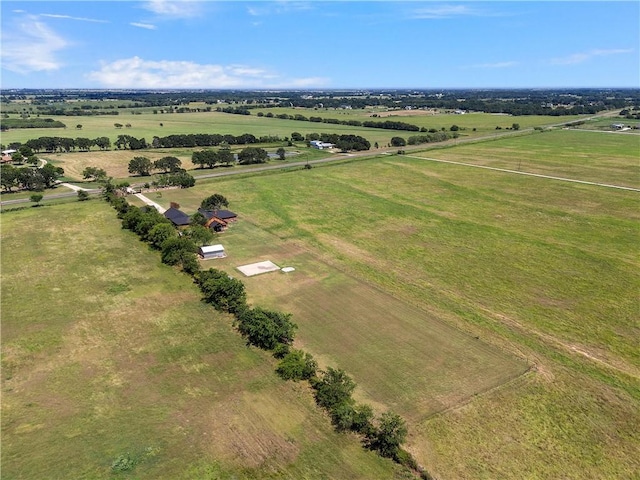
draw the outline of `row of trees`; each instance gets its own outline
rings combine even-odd
[[[198,233],[201,229],[208,230],[197,223],[197,218],[181,235],[163,216],[153,209],[142,209],[128,205],[125,199],[116,196],[105,189],[107,198],[118,212],[123,227],[133,231],[154,248],[160,250],[163,263],[180,266],[183,271],[191,275],[201,291],[204,301],[211,304],[216,310],[234,315],[234,325],[249,344],[271,352],[279,361],[275,372],[284,379],[295,381],[308,380],[313,390],[316,403],[328,412],[336,429],[340,431],[350,431],[360,435],[365,446],[420,473],[422,478],[430,478],[428,474],[419,467],[411,455],[401,447],[407,436],[406,422],[396,413],[386,412],[376,419],[371,406],[356,403],[352,396],[356,384],[344,371],[330,367],[323,371],[318,370],[317,363],[309,353],[292,347],[297,326],[291,319],[290,314],[247,305],[244,283],[215,268],[202,271],[194,253],[197,243]],[[227,199],[221,195],[215,194],[203,200],[200,207],[211,209],[229,205]]]
[[[181,168],[181,162],[177,157],[167,156],[152,162],[149,158],[138,156],[129,161],[128,172],[134,175],[147,176],[151,175],[152,170],[159,170],[162,174],[155,179],[154,183],[159,186],[178,186],[182,188],[188,188],[195,185],[195,178],[186,171],[185,169]]]
[[[12,165],[3,164],[0,168],[0,183],[5,192],[11,192],[14,188],[19,189],[35,191],[41,191],[47,188],[52,188],[60,177],[64,176],[64,171],[61,167],[57,167],[48,163],[41,168],[21,167],[16,167]]]
[[[270,118],[276,118],[288,120],[305,121],[316,123],[322,123],[342,125],[372,128],[412,131],[419,131],[422,129],[415,125],[404,122],[394,121],[362,121],[350,119],[351,120],[343,120],[332,118],[326,118],[315,116],[307,117],[301,114],[290,115],[285,113],[279,114],[274,114],[270,112],[263,114],[263,112],[259,112],[256,116]]]
[[[89,151],[93,146],[97,146],[102,150],[108,150],[111,146],[111,140],[107,137],[100,137],[92,139],[81,137],[76,138],[58,137],[53,137],[46,136],[28,140],[24,144],[18,143],[12,143],[7,146],[13,149],[19,149],[24,146],[37,153],[44,152],[54,153],[57,152],[64,152],[68,153],[77,149],[81,151]]]

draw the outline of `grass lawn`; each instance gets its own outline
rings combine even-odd
[[[286,278],[277,273],[246,280],[251,295],[290,307],[301,327],[297,338],[324,361],[353,372],[362,389],[361,395],[411,418],[409,448],[431,473],[444,478],[631,478],[640,468],[640,436],[635,426],[640,423],[640,362],[637,294],[640,289],[638,253],[638,193],[434,163],[410,157],[390,156],[371,160],[242,179],[219,179],[174,195],[188,213],[206,196],[217,191],[231,200],[231,209],[264,233],[246,234],[244,244],[233,237],[241,228],[221,235],[220,241],[231,249],[228,261],[269,259],[301,268]],[[544,173],[567,177],[568,161],[581,158],[579,173],[590,180],[611,183],[629,176],[637,166],[631,138],[596,133],[563,131],[505,140],[505,146],[530,158],[527,168],[534,168],[535,159],[544,159]],[[468,401],[460,393],[468,387],[458,374],[465,368],[458,352],[468,345],[461,340],[478,336],[480,344],[488,344],[535,364],[535,371]],[[498,141],[437,151],[437,155],[472,157],[471,153],[488,162],[500,153]],[[468,334],[450,341],[459,350],[434,349],[434,322],[447,322]],[[450,403],[459,406],[429,418],[428,411],[440,402],[451,370]],[[411,307],[386,310],[388,297],[403,301]],[[297,246],[301,254],[283,255],[282,245]],[[395,364],[398,379],[384,380]],[[418,367],[412,360],[418,354],[423,361]],[[414,307],[423,313],[421,325]]]
[[[231,319],[199,301],[198,291],[188,277],[160,264],[158,253],[151,251],[132,234],[122,230],[113,210],[103,202],[91,201],[2,213],[2,477],[8,479],[58,478],[240,479],[267,478],[405,478],[391,462],[363,449],[353,436],[335,434],[325,415],[315,406],[307,386],[282,381],[273,373],[274,361],[265,353],[248,347],[231,326]],[[115,473],[113,464],[132,471]]]

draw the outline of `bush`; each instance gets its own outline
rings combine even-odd
[[[292,315],[280,312],[263,309],[259,307],[251,309],[247,309],[241,312],[237,316],[237,327],[241,334],[246,337],[249,343],[260,348],[267,350],[274,350],[278,344],[290,344],[293,342],[294,332],[297,327],[290,319]]]
[[[309,353],[294,349],[287,353],[281,361],[276,369],[276,371],[280,377],[286,380],[292,380],[296,381],[303,380],[308,380],[316,374],[317,367],[317,363]],[[278,348],[281,344],[280,344],[275,347]]]
[[[237,314],[247,309],[246,300],[246,294],[244,284],[239,280],[229,277],[225,272],[211,268],[208,270],[199,272],[195,277],[195,281],[199,286],[204,296],[204,301],[213,305],[216,310]]]

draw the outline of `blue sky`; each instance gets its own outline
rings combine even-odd
[[[0,2],[1,16],[1,88],[215,88],[260,89],[421,88],[622,87],[640,87],[640,2],[579,2],[383,1],[282,1],[278,2],[258,1],[4,1]]]

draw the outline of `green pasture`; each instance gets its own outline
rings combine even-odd
[[[334,118],[340,120],[372,121],[376,122],[393,121],[408,123],[429,129],[434,128],[438,130],[444,128],[447,132],[452,125],[458,125],[461,129],[458,133],[462,135],[474,136],[499,131],[495,128],[500,126],[502,130],[512,127],[513,123],[518,123],[521,129],[556,124],[584,118],[587,117],[559,117],[530,115],[516,116],[475,112],[463,114],[457,114],[431,110],[427,111],[419,110],[388,110],[384,108],[352,109],[329,109],[291,108],[280,107],[251,110],[254,116],[259,112],[266,114],[270,112],[274,115],[285,113],[289,115],[299,114],[308,117],[315,116],[323,118]],[[395,131],[394,136],[409,137],[417,132]],[[311,123],[298,121],[299,124]],[[266,120],[275,120],[273,117]]]
[[[192,161],[192,153],[203,148],[176,148],[174,149],[122,150],[81,152],[46,154],[41,155],[42,158],[64,169],[66,177],[78,182],[82,182],[84,169],[90,166],[104,169],[115,181],[127,181],[131,183],[141,183],[154,181],[153,175],[144,177],[131,175],[128,171],[128,164],[135,156],[144,156],[154,161],[166,156],[174,156],[182,162],[182,167],[189,171],[192,175],[197,176],[234,170],[250,170],[264,166],[264,164],[250,165],[217,166],[212,169],[204,168],[198,168]],[[267,165],[280,164],[308,161],[324,158],[331,155],[327,152],[307,147],[301,142],[291,147],[283,147],[289,154],[283,161],[278,158],[270,159]],[[259,145],[270,153],[275,153],[280,145]],[[235,146],[230,150],[234,153],[238,153],[247,146]],[[215,150],[217,147],[209,147]]]
[[[252,297],[290,308],[301,326],[297,339],[325,363],[341,365],[359,381],[361,397],[373,400],[378,408],[392,406],[412,420],[409,448],[432,473],[447,478],[632,478],[638,467],[640,392],[640,363],[637,294],[640,289],[638,254],[638,193],[431,162],[410,156],[389,156],[332,166],[238,179],[219,179],[176,194],[174,198],[190,212],[202,197],[218,192],[230,198],[232,210],[253,227],[236,225],[219,239],[229,250],[226,266],[267,259],[299,268],[288,277],[278,272],[245,280]],[[505,140],[512,149],[545,160],[545,173],[565,177],[568,158],[584,158],[590,176],[600,175],[606,184],[628,175],[633,152],[626,138],[614,136],[611,143],[599,141],[605,134],[563,131]],[[463,393],[474,389],[462,379],[460,351],[487,343],[532,363],[533,371],[468,401]],[[500,151],[497,141],[437,151],[452,156],[462,151],[488,158]],[[437,324],[445,321],[466,333],[436,348]],[[458,405],[448,412],[428,418],[436,403]],[[398,379],[384,378],[395,369]],[[411,361],[417,356],[422,359],[420,367]]]
[[[2,133],[2,144],[6,145],[15,142],[24,142],[32,138],[47,136],[96,138],[107,135],[114,143],[118,136],[125,134],[151,141],[154,136],[165,136],[176,134],[216,133],[238,135],[250,133],[256,136],[276,135],[289,138],[292,132],[307,133],[334,133],[359,135],[368,139],[372,145],[377,142],[381,147],[387,145],[393,136],[409,137],[417,132],[398,131],[269,118],[257,116],[258,112],[266,113],[314,116],[343,120],[400,121],[424,127],[449,130],[454,123],[461,128],[459,134],[465,136],[477,136],[501,132],[495,128],[509,129],[513,123],[519,123],[521,129],[544,125],[549,125],[581,118],[577,117],[521,116],[517,117],[479,113],[471,113],[463,115],[447,114],[423,114],[406,111],[377,112],[381,117],[373,118],[370,110],[319,110],[299,108],[272,108],[268,109],[251,109],[251,115],[240,115],[217,112],[163,113],[152,114],[148,109],[122,109],[118,115],[72,116],[45,116],[64,123],[68,128],[12,129]],[[132,127],[115,128],[116,123]],[[83,125],[79,130],[76,125]]]
[[[56,478],[243,479],[268,478],[405,478],[391,462],[363,449],[354,437],[335,433],[325,415],[315,406],[308,387],[280,380],[274,373],[275,362],[268,354],[248,347],[231,326],[231,318],[200,302],[198,291],[188,277],[160,263],[158,253],[152,251],[133,234],[122,230],[113,210],[105,202],[92,201],[2,213],[2,477],[8,479]]]
[[[593,182],[612,184],[636,188],[640,188],[640,135],[583,131],[573,129],[548,131],[522,137],[505,138],[481,144],[460,145],[456,147],[415,154],[417,156],[455,161],[466,163]]]
[[[302,346],[320,360],[323,365],[346,369],[360,387],[358,393],[367,403],[400,412],[411,422],[416,423],[439,411],[444,410],[474,395],[502,384],[526,371],[527,364],[438,320],[435,316],[387,294],[328,265],[293,242],[287,242],[252,225],[244,218],[215,240],[223,242],[228,255],[226,259],[202,262],[205,267],[225,268],[229,273],[242,279],[249,291],[249,302],[294,313],[294,320],[300,327],[296,337]],[[292,266],[297,270],[291,274],[273,273],[246,278],[236,270],[238,266],[263,260],[271,260],[281,267]],[[447,365],[447,376],[443,375],[443,365]]]

